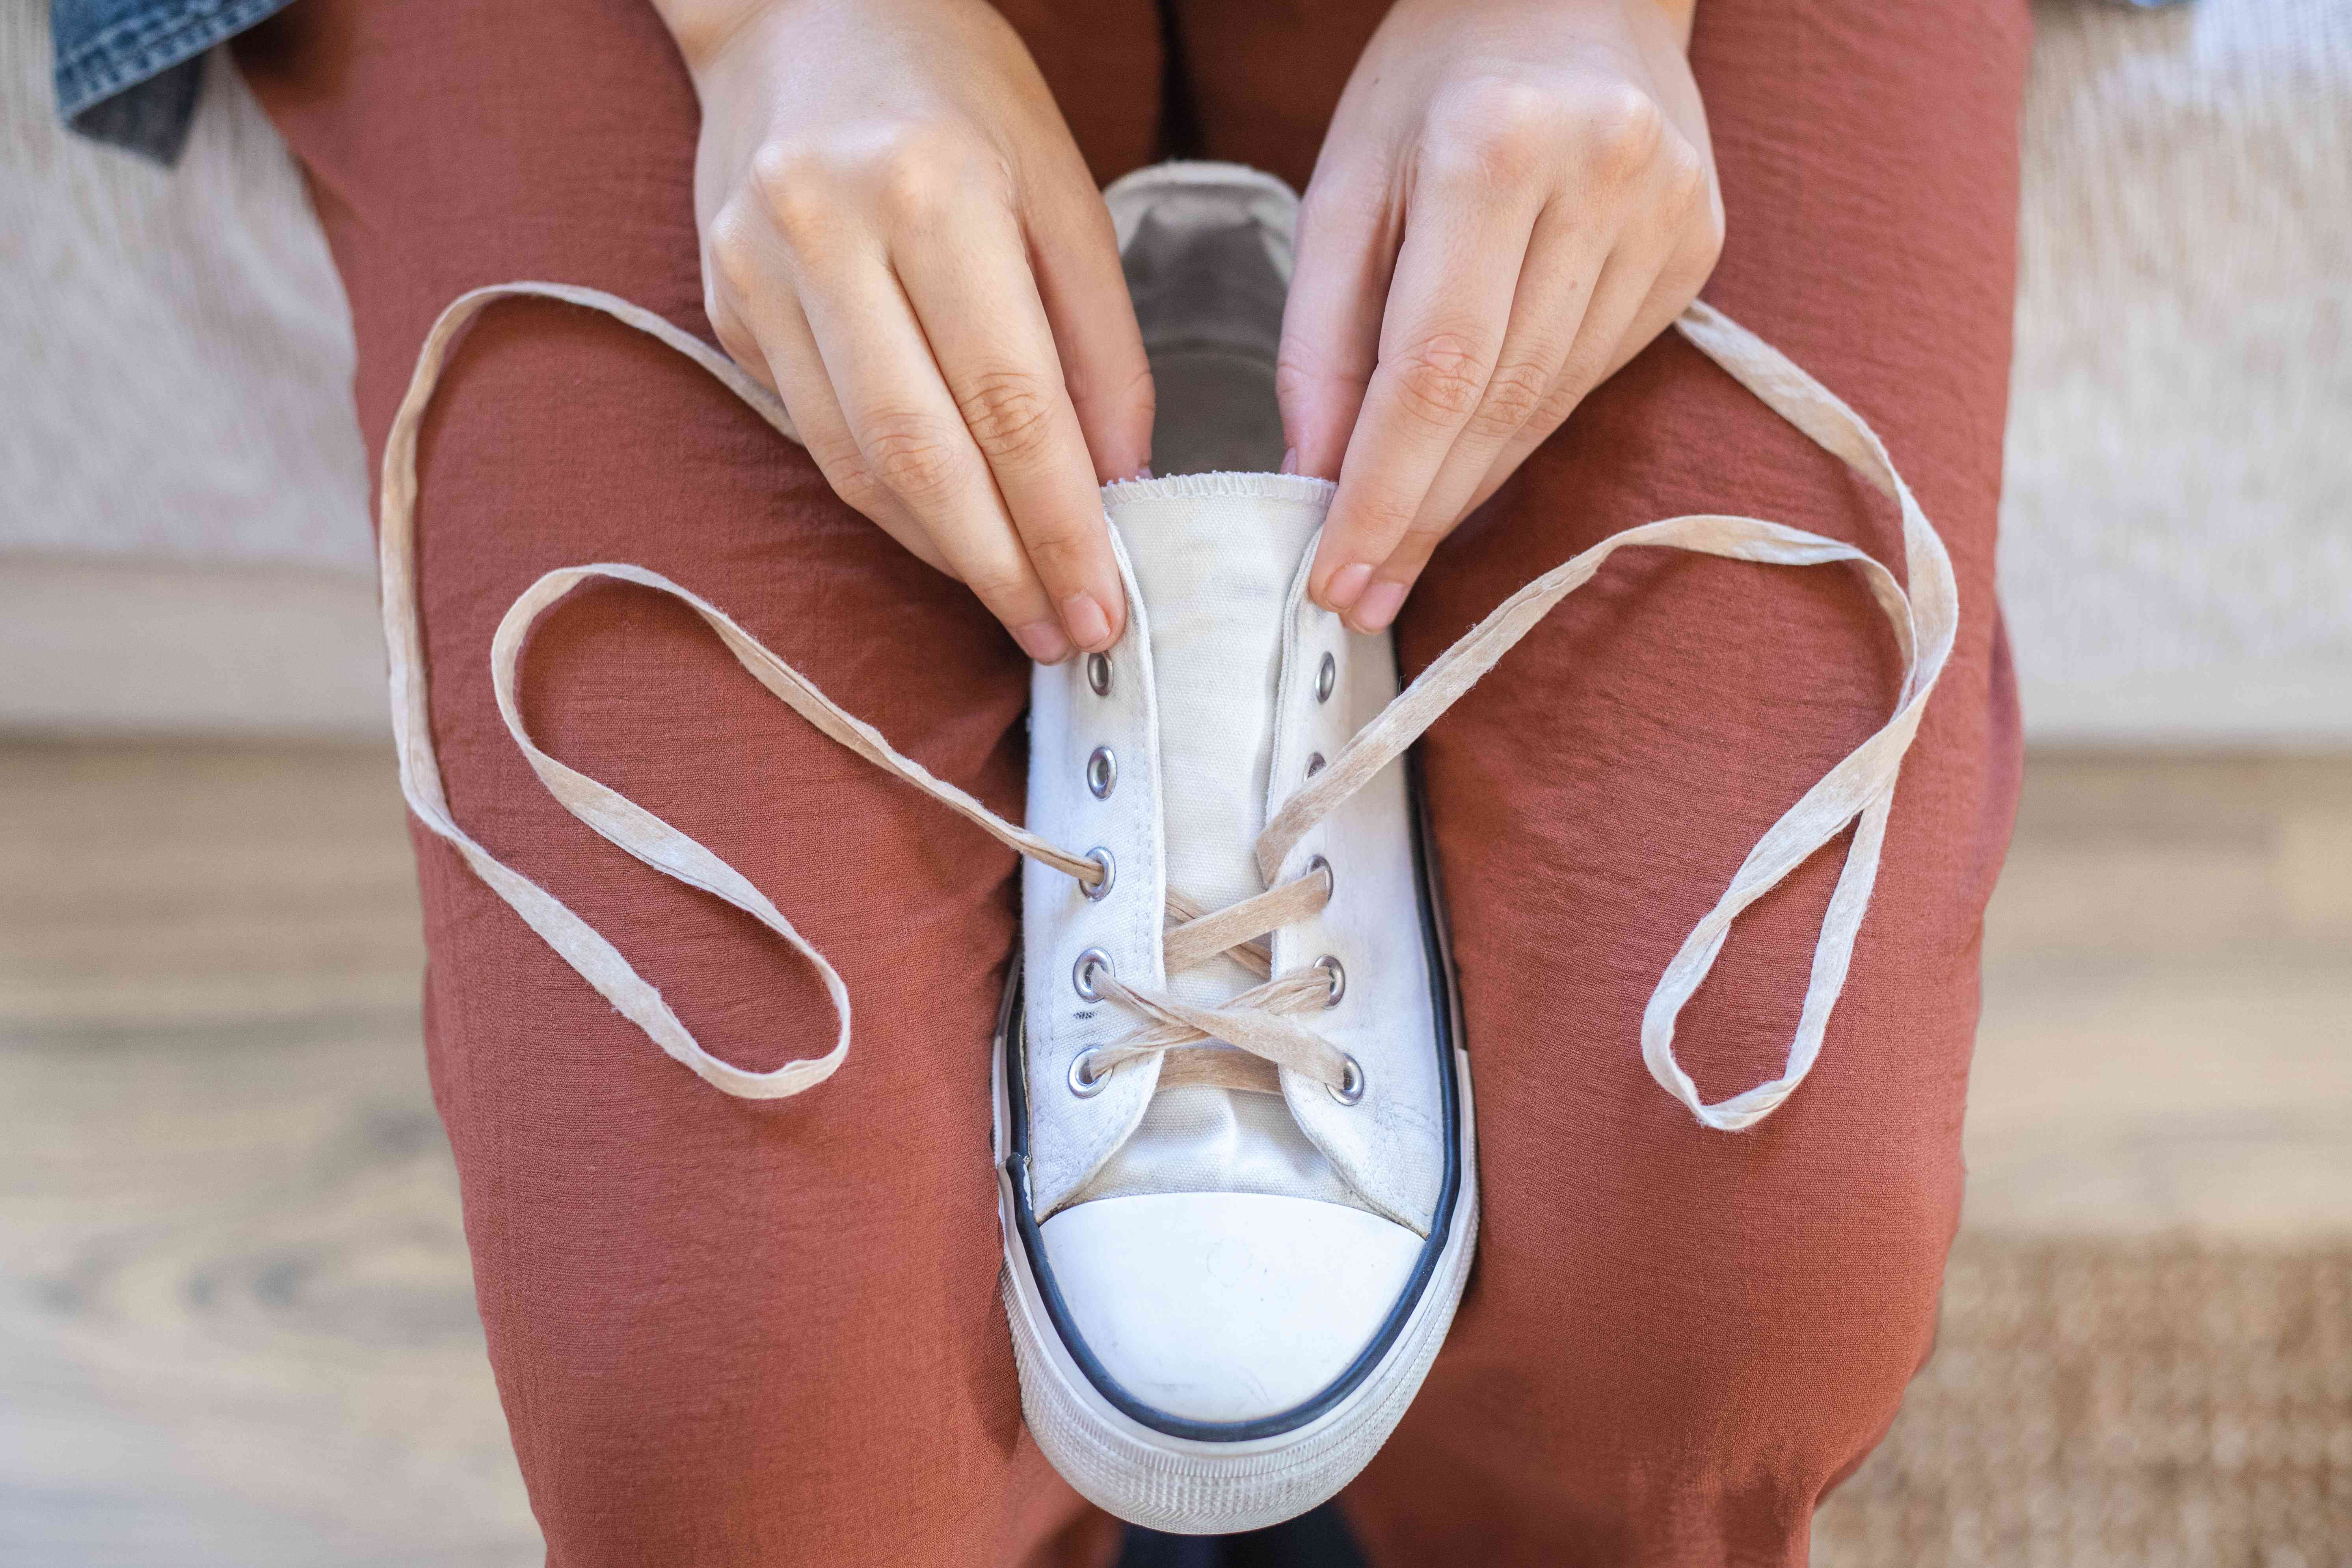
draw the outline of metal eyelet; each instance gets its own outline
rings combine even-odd
[[[1111,667],[1107,655],[1100,652],[1087,654],[1086,661],[1087,679],[1091,689],[1097,696],[1108,696],[1111,686]]]
[[[1099,947],[1091,947],[1079,953],[1073,969],[1073,984],[1076,994],[1086,1001],[1097,1002],[1102,1000],[1101,993],[1095,987],[1094,977],[1098,969],[1104,975],[1116,975],[1110,956]]]
[[[1312,858],[1308,863],[1307,870],[1310,875],[1318,869],[1325,874],[1330,895],[1336,897],[1336,875],[1327,858],[1318,855]]]
[[[1327,1085],[1327,1090],[1336,1101],[1344,1106],[1353,1106],[1362,1100],[1366,1087],[1366,1076],[1357,1059],[1350,1055],[1344,1055],[1345,1073],[1342,1085],[1336,1087]]]
[[[1336,956],[1328,953],[1317,959],[1311,967],[1326,975],[1328,993],[1324,1005],[1326,1009],[1337,1006],[1344,996],[1347,984],[1345,969]]]
[[[1311,778],[1321,771],[1326,766],[1326,758],[1318,752],[1310,754],[1306,768],[1306,775]]]
[[[1097,1073],[1092,1070],[1091,1065],[1097,1054],[1093,1048],[1079,1053],[1072,1061],[1067,1077],[1068,1087],[1074,1096],[1083,1099],[1097,1096],[1107,1086],[1112,1074],[1109,1070]]]
[[[1327,652],[1323,655],[1318,669],[1316,686],[1316,696],[1318,703],[1328,702],[1336,688],[1336,660],[1333,654]]]
[[[1117,765],[1114,752],[1108,746],[1096,748],[1088,759],[1086,776],[1090,792],[1098,799],[1106,799],[1112,794],[1117,779]]]
[[[1099,879],[1090,884],[1081,879],[1078,887],[1089,901],[1098,901],[1109,893],[1116,881],[1116,864],[1111,853],[1106,847],[1098,846],[1088,851],[1085,858],[1097,864],[1103,870]]]

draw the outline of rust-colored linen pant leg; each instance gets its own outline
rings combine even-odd
[[[845,1069],[809,1094],[760,1103],[728,1098],[680,1068],[603,1001],[436,837],[415,833],[430,960],[425,1007],[434,1089],[456,1155],[489,1352],[532,1505],[557,1568],[1102,1563],[1118,1531],[1059,1480],[1025,1436],[1002,1305],[986,1049],[1017,921],[1015,860],[982,834],[818,734],[756,684],[683,605],[633,588],[578,594],[541,626],[524,669],[523,712],[542,746],[696,836],[762,887],[842,973],[856,1033]],[[488,662],[493,628],[519,593],[549,568],[600,560],[643,563],[706,595],[922,763],[1017,818],[1023,803],[1027,663],[967,591],[925,567],[835,498],[812,463],[685,358],[614,321],[561,304],[496,304],[459,343],[421,438],[417,531],[434,733],[457,820],[612,939],[714,1053],[758,1069],[825,1051],[836,1025],[809,966],[748,918],[645,868],[567,816],[528,769],[496,712]],[[644,0],[303,0],[246,40],[239,61],[306,170],[353,310],[361,424],[377,455],[427,327],[451,298],[481,283],[539,278],[608,289],[707,336],[691,200],[698,111],[682,62]],[[1084,126],[1107,175],[1152,156],[1160,57],[1149,0],[1120,27],[1118,3],[1036,0],[1032,33],[1071,41],[1054,68],[1098,84],[1100,112]]]
[[[1994,599],[1994,547],[2012,292],[2016,124],[2030,26],[2021,0],[1700,0],[1693,46],[1727,203],[1727,248],[1705,296],[1807,368],[1873,423],[1951,549],[1963,610],[1959,639],[1904,769],[1874,899],[1815,1070],[1775,1117],[1743,1135],[1706,1131],[1651,1081],[1638,1053],[1640,1016],[1662,969],[1767,826],[1891,712],[1899,678],[1894,647],[1858,577],[1661,552],[1622,553],[1517,647],[1426,737],[1425,777],[1453,927],[1477,1101],[1483,1217],[1479,1263],[1446,1348],[1400,1430],[1346,1498],[1381,1563],[1802,1563],[1812,1507],[1877,1442],[1931,1342],[1939,1279],[1959,1208],[1961,1110],[1977,1011],[1980,916],[2007,843],[2020,759],[2014,689]],[[1831,459],[1670,333],[1603,387],[1436,556],[1398,625],[1408,675],[1530,578],[1622,527],[1689,511],[1773,518],[1901,558],[1896,518]],[[1384,6],[1291,7],[1178,0],[1203,152],[1305,179],[1347,69]],[[1747,914],[1677,1028],[1677,1055],[1712,1100],[1779,1074],[1843,839]]]
[[[1874,422],[1952,547],[1963,629],[1898,791],[1877,895],[1817,1070],[1776,1117],[1745,1135],[1702,1131],[1647,1078],[1636,1047],[1640,1009],[1665,961],[1760,831],[1891,708],[1895,655],[1854,576],[1635,552],[1612,562],[1430,733],[1425,773],[1454,927],[1479,1108],[1485,1226],[1473,1288],[1420,1402],[1346,1501],[1381,1568],[1426,1563],[1801,1563],[1811,1508],[1881,1434],[1927,1342],[1959,1190],[1958,1127],[1975,1005],[1978,921],[2005,840],[2016,772],[2016,719],[1992,596],[1993,518],[2007,353],[2016,108],[2026,26],[2016,0],[1940,0],[1911,6],[1703,0],[1695,49],[1723,173],[1730,239],[1708,297],[1806,365]],[[760,883],[842,972],[856,1010],[856,1046],[833,1080],[783,1102],[730,1100],[674,1064],[603,1003],[435,837],[417,837],[431,962],[425,1009],[436,1092],[457,1153],[493,1364],[552,1564],[1100,1563],[1117,1542],[1026,1441],[999,1302],[985,1044],[1014,929],[1013,862],[976,831],[822,739],[764,694],[684,609],[626,588],[579,594],[538,633],[521,695],[541,744],[690,831]],[[833,1018],[807,969],[749,921],[646,869],[564,815],[516,753],[492,703],[488,645],[506,605],[545,569],[597,559],[642,563],[705,595],[931,769],[1018,815],[1025,667],[978,606],[834,500],[812,465],[683,359],[601,317],[526,301],[495,306],[460,346],[422,441],[419,541],[435,732],[457,819],[611,936],[714,1050],[756,1068],[824,1049]],[[607,288],[704,334],[692,218],[693,96],[658,24],[635,0],[306,0],[247,39],[240,60],[307,169],[353,306],[362,426],[377,451],[426,326],[464,288],[530,277]],[[1672,338],[1621,374],[1437,559],[1399,627],[1414,668],[1522,582],[1619,526],[1685,510],[1740,510],[1853,539],[1899,560],[1894,525],[1835,465]],[[1198,150],[1306,178],[1325,118],[1379,6],[1272,7],[1186,0],[1173,7]],[[1681,1026],[1682,1058],[1713,1098],[1776,1072],[1835,866],[1833,848],[1748,914]],[[1149,0],[1009,3],[1103,179],[1160,152],[1161,28]]]

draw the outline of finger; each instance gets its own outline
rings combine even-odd
[[[1616,236],[1605,223],[1572,216],[1556,200],[1538,216],[1518,280],[1498,362],[1480,405],[1443,461],[1416,518],[1373,578],[1399,583],[1410,590],[1435,547],[1466,513],[1503,448],[1531,424],[1546,418]]]
[[[1135,478],[1150,467],[1155,404],[1152,379],[1108,208],[1073,148],[1066,178],[1052,181],[1052,191],[1035,197],[1026,217],[1034,277],[1068,394],[1098,483]]]
[[[1536,416],[1501,447],[1468,504],[1479,505],[1498,488],[1530,453],[1565,422],[1591,392],[1669,324],[1681,307],[1676,305],[1659,315],[1656,262],[1647,256],[1630,256],[1622,251],[1612,254],[1603,267],[1562,370]],[[1654,318],[1654,324],[1641,331],[1636,323]]]
[[[744,318],[731,307],[729,297],[706,285],[704,310],[720,348],[755,380],[772,392],[778,392],[778,384],[757,337]],[[706,263],[706,274],[710,270],[709,263]]]
[[[1092,461],[1062,374],[1052,332],[1016,220],[1010,210],[984,195],[959,202],[903,231],[891,257],[943,382],[991,477],[1032,566],[1070,640],[1088,651],[1108,648],[1123,630],[1126,606]]]
[[[1398,248],[1399,227],[1384,176],[1328,174],[1318,169],[1299,208],[1293,277],[1286,302],[1276,370],[1276,388],[1292,472],[1335,479],[1379,354],[1380,330]]]
[[[803,289],[800,299],[824,369],[866,472],[909,513],[948,564],[1038,662],[1056,662],[1069,653],[1069,643],[954,399],[950,396],[909,302],[880,256],[827,258],[825,277]]]
[[[739,309],[732,289],[710,297],[705,308],[723,349],[782,399],[805,449],[836,493],[933,569],[954,575],[946,560],[910,512],[870,475],[837,401],[803,311],[786,281],[772,273],[769,281],[743,296]]]
[[[1607,380],[1671,327],[1697,296],[1714,269],[1722,244],[1719,222],[1702,222],[1683,231],[1599,379]]]
[[[1607,321],[1620,310],[1620,301],[1633,295],[1642,269],[1616,273],[1614,256],[1585,311],[1588,319],[1601,319],[1591,331],[1580,327],[1579,342],[1538,416],[1504,446],[1462,510],[1465,513],[1485,502],[1600,383],[1607,380],[1667,329],[1696,296],[1712,271],[1721,250],[1723,228],[1719,199],[1697,156],[1685,148],[1684,157],[1670,161],[1659,173],[1665,188],[1649,210],[1653,248],[1662,248],[1666,256],[1612,344]],[[1588,342],[1599,361],[1596,372],[1586,358]],[[1634,233],[1628,240],[1639,246],[1646,237]]]
[[[1318,602],[1347,613],[1359,631],[1385,627],[1402,601],[1401,586],[1386,581],[1373,598],[1371,580],[1419,513],[1431,482],[1485,395],[1507,328],[1512,301],[1533,227],[1537,203],[1499,200],[1491,178],[1439,171],[1423,177],[1412,199],[1381,331],[1380,355],[1342,460],[1339,482],[1308,583]]]

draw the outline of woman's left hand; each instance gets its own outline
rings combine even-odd
[[[1692,0],[1400,0],[1370,43],[1339,103],[1302,205],[1296,271],[1285,319],[1277,385],[1295,470],[1339,480],[1309,586],[1310,596],[1365,632],[1390,623],[1438,542],[1564,420],[1588,393],[1665,329],[1696,296],[1720,252],[1723,212],[1700,98],[1685,58]]]

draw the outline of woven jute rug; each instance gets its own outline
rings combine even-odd
[[[2275,1247],[2199,1240],[2021,1239],[1964,1233],[1949,1262],[1938,1344],[1882,1448],[1822,1507],[1814,1531],[1816,1568],[1938,1568],[1999,1564],[2005,1568],[2346,1568],[2352,1563],[2352,1239]]]

